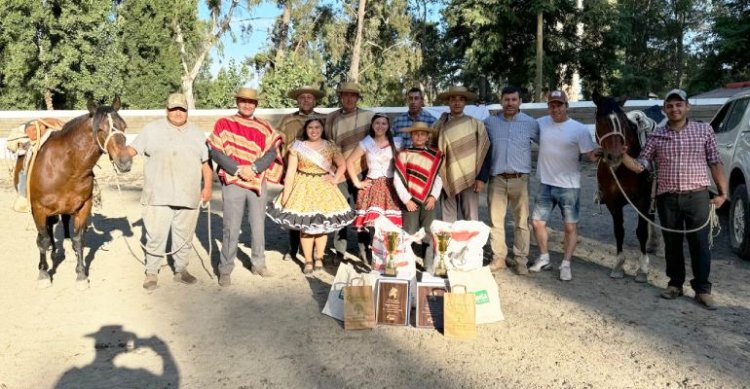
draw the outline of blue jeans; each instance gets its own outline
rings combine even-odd
[[[555,206],[559,206],[564,222],[574,224],[578,222],[579,218],[580,204],[579,202],[580,188],[562,188],[544,184],[540,184],[540,189],[535,201],[534,210],[532,216],[532,220],[541,220],[548,223],[551,213]]]

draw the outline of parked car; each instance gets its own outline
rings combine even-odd
[[[711,121],[711,125],[715,132],[717,143],[729,184],[730,207],[729,212],[729,230],[731,249],[743,259],[750,260],[750,194],[748,186],[750,182],[750,91],[739,93],[728,99]]]

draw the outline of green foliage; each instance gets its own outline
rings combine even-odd
[[[280,62],[275,63],[275,67],[269,69],[264,73],[260,83],[260,87],[264,98],[263,105],[264,108],[275,108],[296,107],[296,102],[286,96],[288,92],[303,85],[318,85],[322,80],[322,76],[319,64],[312,60],[299,57],[293,54],[283,58]]]
[[[249,68],[243,64],[239,64],[231,60],[227,68],[222,68],[214,79],[208,72],[208,66],[205,66],[195,83],[196,108],[204,108],[208,109],[219,108],[231,108],[235,106],[235,100],[234,95],[237,89],[247,83],[251,78]]]

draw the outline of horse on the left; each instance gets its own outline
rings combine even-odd
[[[132,158],[127,150],[125,133],[126,123],[118,113],[121,105],[119,97],[115,97],[112,106],[98,106],[92,102],[88,104],[89,113],[76,118],[65,124],[61,130],[51,133],[46,141],[38,149],[28,172],[29,198],[33,218],[38,232],[37,243],[40,255],[38,283],[40,288],[51,286],[51,278],[48,272],[47,251],[54,250],[53,226],[58,216],[69,215],[73,221],[73,229],[72,244],[77,258],[76,279],[79,289],[88,288],[88,272],[83,257],[84,237],[93,204],[94,174],[92,170],[102,155],[106,153],[118,172],[128,172],[132,164]]]

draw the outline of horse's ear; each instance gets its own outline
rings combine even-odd
[[[624,95],[616,98],[615,101],[621,106],[619,107],[624,107],[624,106],[628,99],[628,96]]]
[[[92,100],[88,100],[87,104],[87,108],[91,116],[92,116],[95,114],[98,107],[96,103]]]
[[[598,106],[601,101],[602,97],[598,90],[595,90],[592,95],[592,100],[594,103],[594,104]]]
[[[116,113],[121,107],[121,103],[119,95],[116,95],[113,101],[112,106],[113,109]]]

